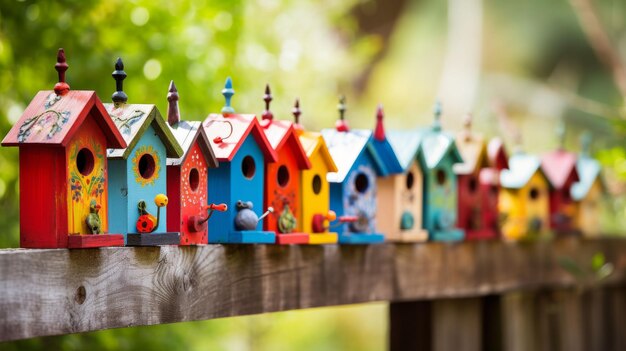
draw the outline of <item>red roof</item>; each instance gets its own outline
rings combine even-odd
[[[487,144],[487,157],[488,155],[489,166],[499,170],[506,169],[508,168],[508,155],[505,148],[504,144],[500,138],[494,138]]]
[[[276,152],[286,145],[295,155],[297,164],[300,169],[310,169],[311,165],[306,153],[301,144],[293,126],[293,122],[289,121],[271,120],[262,120],[260,124],[271,146]]]
[[[18,146],[22,144],[51,145],[60,145],[65,147],[90,112],[107,139],[107,148],[124,148],[128,146],[94,91],[81,91],[75,90],[68,92],[64,95],[58,95],[53,91],[40,91],[33,99],[17,122],[12,128],[2,142],[3,146]]]
[[[554,188],[559,189],[563,188],[567,183],[571,178],[574,182],[579,180],[579,176],[576,167],[577,158],[576,154],[562,150],[557,150],[546,154],[542,158],[541,166],[546,176]]]
[[[242,144],[247,137],[251,133],[261,150],[265,156],[267,162],[275,162],[278,158],[276,153],[272,147],[258,121],[254,115],[248,115],[232,114],[225,117],[221,114],[210,114],[203,123],[203,127],[209,139],[211,146],[218,161],[231,161]]]

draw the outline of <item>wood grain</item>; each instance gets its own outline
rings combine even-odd
[[[623,283],[626,270],[626,241],[614,239],[592,241],[568,238],[556,241],[530,244],[508,244],[496,241],[468,242],[464,243],[392,244],[353,246],[212,245],[183,247],[177,246],[72,250],[0,250],[0,341],[123,327],[208,319],[268,312],[376,301],[406,301],[484,296],[522,289],[571,287],[576,281],[556,263],[560,257],[569,257],[583,265],[588,265],[594,253],[602,251],[617,270],[606,282],[614,287]],[[622,296],[617,301],[624,305]]]

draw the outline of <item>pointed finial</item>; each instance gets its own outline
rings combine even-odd
[[[560,150],[564,150],[565,146],[566,127],[564,122],[562,120],[558,125],[556,129],[557,139],[558,137],[559,146],[558,146]]]
[[[222,93],[225,99],[225,104],[221,111],[222,115],[226,117],[227,117],[231,114],[234,114],[235,112],[234,108],[231,105],[231,99],[235,92],[232,86],[232,82],[231,77],[227,77],[224,88],[222,91]]]
[[[170,83],[167,96],[168,104],[168,112],[167,116],[168,124],[173,127],[175,125],[180,121],[179,105],[178,104],[179,97],[177,89],[173,80]]]
[[[336,130],[340,132],[345,132],[349,131],[348,125],[344,118],[345,118],[346,104],[346,100],[344,95],[340,95],[339,102],[337,107],[340,115],[340,119],[336,122]]]
[[[292,110],[292,113],[294,117],[294,128],[297,130],[303,130],[302,126],[300,124],[299,117],[300,119],[301,112],[299,98],[296,98],[294,106]]]
[[[270,104],[273,99],[272,97],[270,88],[269,84],[266,84],[265,93],[263,100],[265,101],[265,110],[262,115],[262,120],[269,120],[269,121],[273,120],[273,115],[271,111],[270,110]]]
[[[442,108],[441,103],[438,99],[434,106],[434,111],[433,109],[434,117],[434,122],[432,127],[433,131],[441,131],[441,120]]]
[[[581,155],[587,157],[591,155],[590,149],[592,138],[591,133],[588,131],[584,131],[580,137],[581,151]]]
[[[469,141],[472,139],[472,135],[471,128],[472,130],[473,117],[471,113],[467,113],[464,117],[463,122],[463,137],[465,141]]]
[[[115,64],[115,69],[112,73],[112,77],[113,77],[116,83],[116,91],[112,95],[112,100],[116,107],[127,102],[128,98],[126,94],[123,90],[123,80],[128,76],[124,70],[124,65],[122,60],[119,56]]]
[[[59,48],[57,55],[57,63],[55,64],[55,68],[58,73],[58,82],[54,85],[54,90],[57,95],[65,95],[70,90],[70,86],[66,83],[65,78],[65,73],[69,66],[68,66],[63,48]]]
[[[376,124],[374,134],[374,139],[380,141],[384,141],[385,139],[385,133],[383,123],[384,113],[382,103],[377,106],[376,120]]]

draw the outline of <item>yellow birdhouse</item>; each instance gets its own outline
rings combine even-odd
[[[601,168],[600,163],[589,155],[588,149],[591,140],[589,134],[584,134],[582,138],[582,152],[576,163],[576,168],[579,175],[579,181],[573,184],[571,191],[571,198],[579,204],[578,211],[577,226],[585,237],[599,237],[601,229],[601,223],[602,199],[606,191],[601,175]]]
[[[301,221],[298,222],[298,230],[310,234],[309,239],[309,244],[328,244],[337,243],[338,239],[337,233],[328,231],[330,223],[336,219],[334,212],[330,210],[330,189],[326,174],[332,172],[337,172],[338,170],[330,154],[327,146],[321,134],[299,130],[299,140],[308,157],[311,164],[311,169],[302,170],[301,179]]]
[[[541,168],[541,160],[537,157],[521,153],[517,153],[509,159],[509,169],[502,170],[501,177],[501,188],[498,207],[500,216],[503,238],[509,240],[519,240],[547,233],[549,229],[549,183]]]

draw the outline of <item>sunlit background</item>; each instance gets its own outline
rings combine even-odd
[[[447,0],[318,0],[146,1],[58,1],[43,2],[3,0],[0,4],[0,130],[4,136],[38,90],[51,90],[57,78],[54,66],[57,48],[64,47],[70,67],[67,77],[72,89],[96,90],[105,103],[114,91],[113,62],[122,56],[128,76],[123,86],[133,103],[154,103],[165,112],[168,82],[174,79],[179,90],[182,119],[199,120],[222,107],[221,90],[226,76],[232,76],[236,93],[232,103],[238,112],[262,113],[264,86],[269,82],[274,98],[272,110],[277,118],[290,119],[294,98],[301,98],[302,123],[312,131],[334,125],[338,95],[346,95],[348,103],[347,121],[353,127],[372,128],[377,103],[384,103],[387,128],[411,128],[431,124],[431,105],[439,99],[444,107],[443,126],[450,131],[459,130],[464,114],[473,113],[474,127],[488,136],[503,135],[510,151],[518,144],[529,152],[539,152],[558,146],[556,127],[563,122],[567,127],[565,147],[578,152],[580,134],[586,130],[593,134],[592,153],[603,161],[610,192],[604,218],[605,232],[624,232],[626,213],[624,179],[626,175],[625,112],[626,80],[626,2],[619,0],[594,1],[595,11],[588,12],[589,0]],[[32,340],[0,345],[4,349],[135,349],[322,350],[329,349],[376,350],[384,348],[386,333],[386,305],[366,305],[117,330]],[[1,148],[0,159],[0,247],[19,247],[17,148]]]

